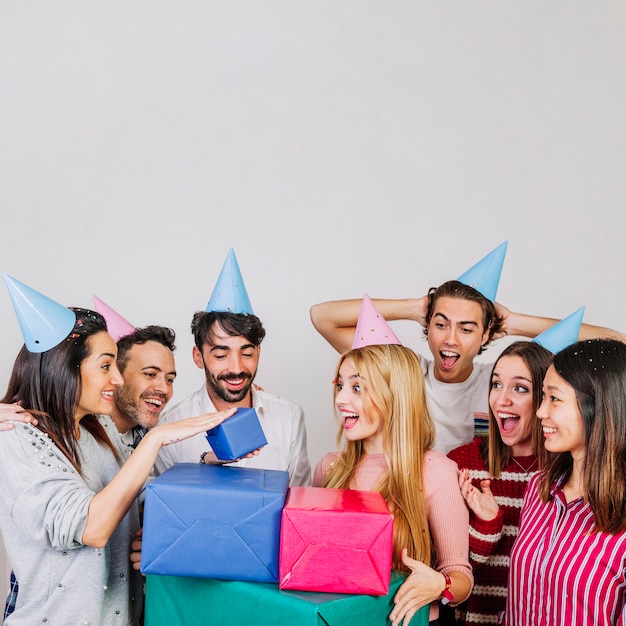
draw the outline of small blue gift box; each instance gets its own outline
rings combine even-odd
[[[238,408],[233,415],[214,428],[208,431],[206,437],[212,449],[219,460],[228,461],[234,461],[267,444],[265,436],[254,408]]]
[[[173,466],[146,486],[141,567],[142,573],[259,582],[278,582],[279,545],[281,516],[288,488],[289,474],[285,471],[179,463]]]

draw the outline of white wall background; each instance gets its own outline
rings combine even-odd
[[[305,406],[312,463],[335,445],[330,382],[337,357],[310,325],[308,310],[314,302],[345,297],[406,297],[455,277],[506,238],[510,241],[498,299],[514,310],[561,317],[586,304],[585,321],[626,330],[626,297],[623,286],[626,179],[626,5],[617,1],[493,2],[256,1],[42,2],[0,3],[0,269],[66,305],[90,306],[95,293],[136,325],[155,323],[172,326],[178,333],[176,403],[202,383],[202,375],[192,364],[189,324],[193,311],[204,308],[229,246],[235,247],[253,305],[267,329],[258,383]],[[6,290],[0,286],[0,386],[4,388],[21,339]],[[426,351],[417,328],[402,322],[395,329],[407,345]]]

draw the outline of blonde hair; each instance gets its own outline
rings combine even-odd
[[[425,508],[423,482],[423,455],[434,443],[435,428],[427,408],[423,375],[418,357],[411,349],[398,345],[375,345],[351,350],[342,355],[337,368],[336,377],[343,362],[350,358],[359,377],[364,406],[368,413],[378,413],[383,421],[383,448],[388,468],[373,490],[381,493],[394,516],[393,568],[406,570],[401,560],[401,550],[406,547],[409,556],[431,565],[431,544]],[[348,489],[364,455],[362,441],[346,441],[342,450],[324,478],[321,486],[331,488]],[[338,445],[341,446],[343,427],[338,433]]]

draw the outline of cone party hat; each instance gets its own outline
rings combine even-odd
[[[10,276],[2,274],[10,296],[26,347],[32,353],[42,353],[56,346],[68,336],[76,321],[76,317],[74,312]]]
[[[394,333],[367,294],[365,294],[363,299],[352,346],[353,349],[371,345],[392,344],[402,345],[400,341]]]
[[[205,310],[207,312],[227,312],[252,315],[253,311],[233,248],[230,248],[211,296]]]

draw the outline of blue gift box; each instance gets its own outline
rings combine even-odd
[[[225,420],[219,425],[208,431],[206,437],[217,458],[224,461],[234,461],[263,446],[268,444],[254,408],[238,408],[235,414]]]
[[[173,466],[146,486],[141,567],[142,573],[259,582],[274,582],[278,581],[279,545],[281,515],[288,487],[289,475],[284,471],[180,463]]]

